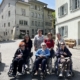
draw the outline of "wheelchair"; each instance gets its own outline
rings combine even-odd
[[[27,72],[31,73],[32,72],[33,62],[32,56],[29,56],[28,60],[25,60],[27,61],[23,64],[22,69],[22,75],[26,74]],[[10,65],[9,71],[8,72],[8,76],[11,77],[13,76],[11,76],[13,72],[13,67],[14,69],[13,64],[13,59],[12,62]]]
[[[62,64],[58,62],[58,58],[57,57],[56,66],[58,67],[54,68],[57,70],[55,70],[58,77],[59,78],[69,78],[74,77],[73,67],[73,63],[70,57],[66,57],[65,59],[64,57],[65,63],[63,64],[66,64],[62,67],[64,68],[63,71],[63,76],[61,77],[59,77],[60,69],[62,66]],[[70,68],[70,72],[69,72],[71,76],[67,77],[67,65],[66,61],[69,60],[69,58],[71,63]]]
[[[51,75],[52,73],[52,58],[48,58],[46,66],[46,69],[44,75],[41,75],[41,64],[39,64],[39,67],[37,76],[39,76],[41,80],[45,80],[44,79],[48,73],[49,74]],[[33,71],[32,74],[32,78],[35,76]],[[35,64],[33,64],[33,68],[35,68]],[[36,60],[36,59],[35,58],[35,60]],[[35,61],[34,60],[34,62],[35,62]]]

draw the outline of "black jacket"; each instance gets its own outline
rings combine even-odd
[[[25,43],[25,48],[29,50],[29,52],[31,52],[32,44],[32,40],[29,40],[29,42],[26,42],[25,40],[21,41]]]
[[[14,58],[15,58],[20,54],[22,54],[22,58],[24,59],[28,57],[29,57],[29,52],[26,48],[24,51],[19,48],[18,48],[15,53]]]
[[[72,55],[68,48],[66,47],[65,46],[64,50],[60,49],[58,49],[57,53],[56,51],[56,56],[59,57],[62,55],[65,57],[71,57]],[[62,54],[65,52],[67,55]]]

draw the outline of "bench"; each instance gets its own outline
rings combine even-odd
[[[65,40],[65,44],[69,46],[69,48],[74,48],[72,47],[76,46],[76,40],[70,39],[69,40]]]

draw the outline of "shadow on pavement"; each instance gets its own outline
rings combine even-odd
[[[30,74],[25,74],[27,75],[18,76],[17,78],[13,78],[9,80],[40,80],[40,77],[38,76],[34,76],[32,79]],[[47,75],[45,79],[43,80],[66,80],[63,78],[64,79],[60,79],[54,74],[50,74],[52,75]],[[80,72],[76,71],[74,71],[74,76],[69,79],[65,79],[68,80],[80,80]]]
[[[9,40],[11,41],[4,41],[0,42],[0,44],[7,43],[11,43],[16,41],[13,40]]]

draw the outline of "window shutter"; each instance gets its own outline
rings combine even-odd
[[[68,14],[68,4],[67,2],[64,6],[64,14]]]
[[[65,26],[64,29],[64,35],[67,36],[68,36],[68,26]]]
[[[70,9],[71,11],[73,6],[72,5],[72,0],[70,0]]]
[[[79,9],[80,7],[80,0],[78,0],[79,4],[78,2]]]
[[[58,15],[60,18],[60,8],[58,8]]]

